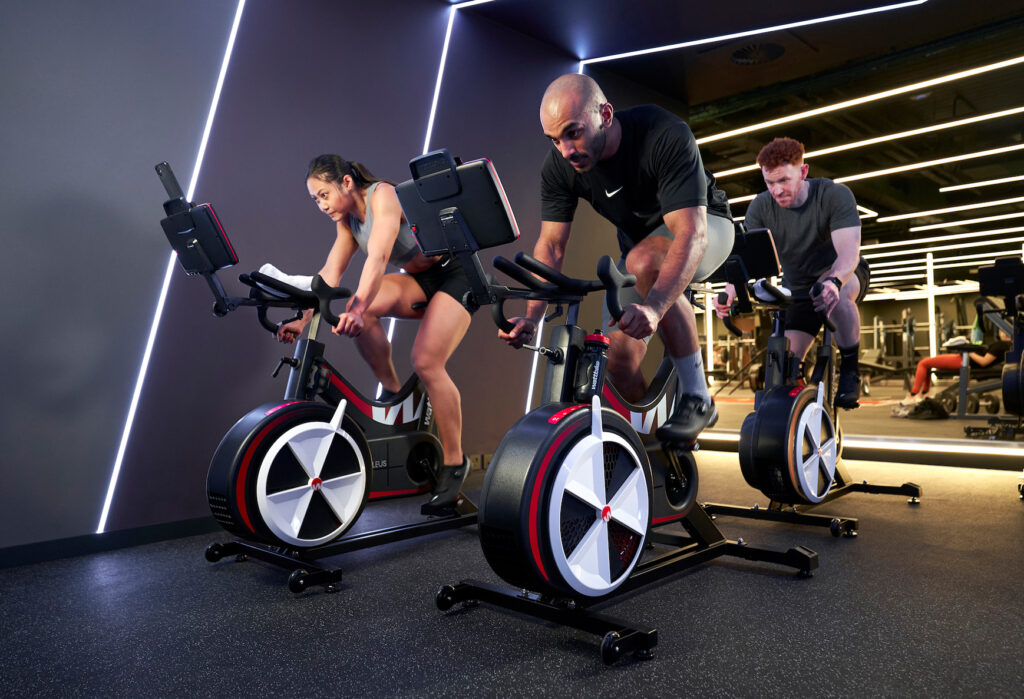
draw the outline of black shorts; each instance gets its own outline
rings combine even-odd
[[[466,304],[472,287],[458,259],[446,255],[442,259],[426,270],[410,274],[424,292],[428,303],[435,294],[439,292],[445,293],[458,301],[471,313],[476,309]]]
[[[823,324],[820,315],[814,310],[813,303],[809,301],[795,302],[786,309],[785,320],[785,329],[802,331],[815,337]],[[862,257],[855,270],[855,275],[860,283],[860,289],[855,303],[859,304],[866,295],[870,279],[870,269],[866,260]]]

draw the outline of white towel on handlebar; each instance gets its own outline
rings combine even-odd
[[[312,275],[308,276],[296,275],[289,275],[283,272],[270,263],[266,263],[258,270],[260,273],[301,290],[310,291],[311,287]],[[273,289],[260,285],[267,292],[281,297],[281,294]]]

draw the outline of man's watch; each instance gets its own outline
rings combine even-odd
[[[834,283],[836,287],[837,291],[840,291],[842,287],[842,283],[840,279],[834,276],[830,276],[823,281],[830,281]]]

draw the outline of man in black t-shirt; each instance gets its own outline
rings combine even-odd
[[[797,295],[808,296],[816,282],[821,282],[821,291],[808,302],[796,302],[787,308],[785,334],[794,355],[803,358],[822,324],[821,312],[836,324],[835,340],[840,352],[840,373],[834,402],[836,406],[849,409],[858,407],[860,380],[858,371],[860,320],[858,305],[866,293],[870,276],[867,263],[860,255],[861,226],[854,196],[846,186],[824,178],[807,178],[808,165],[803,162],[804,146],[791,138],[777,138],[762,148],[757,157],[767,189],[752,201],[744,218],[747,229],[766,228],[772,231],[783,272],[783,285]],[[727,303],[715,302],[717,314],[724,318],[735,295],[733,286],[727,285]]]
[[[714,424],[718,415],[707,389],[693,310],[683,293],[692,280],[706,278],[731,250],[734,233],[725,195],[713,187],[713,177],[705,172],[693,135],[683,120],[652,104],[614,112],[597,83],[585,75],[569,74],[556,79],[546,90],[540,109],[542,128],[555,147],[546,158],[541,174],[542,210],[541,234],[533,253],[539,261],[561,270],[577,202],[582,197],[618,228],[625,269],[638,277],[636,302],[623,304],[624,312],[611,335],[608,372],[614,385],[627,400],[639,400],[645,388],[639,366],[646,349],[645,340],[658,330],[680,378],[678,396],[672,416],[658,432],[660,438],[692,442],[704,427]],[[530,301],[525,317],[513,319],[514,330],[498,335],[515,347],[533,339],[546,304]]]

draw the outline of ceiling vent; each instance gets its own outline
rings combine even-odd
[[[772,43],[750,43],[734,51],[731,57],[731,61],[739,65],[759,65],[767,63],[777,59],[782,56],[785,51],[784,47],[778,44]]]

